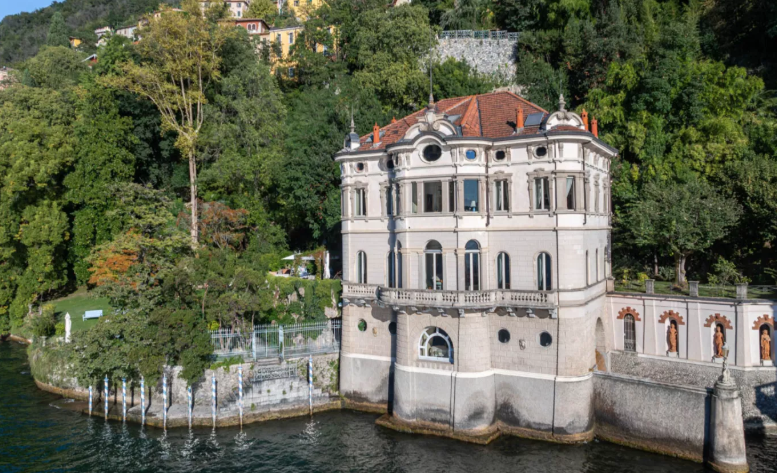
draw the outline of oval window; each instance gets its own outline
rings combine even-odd
[[[544,147],[540,147],[536,148],[535,153],[537,157],[545,157],[547,154],[547,148],[543,146]]]
[[[356,171],[359,172],[365,171],[364,170],[365,166],[364,163],[359,162],[361,163],[356,163]]]
[[[433,162],[440,158],[442,152],[441,148],[437,145],[429,145],[424,148],[423,152],[423,156],[426,161]]]
[[[543,347],[547,347],[551,345],[552,343],[552,336],[547,332],[542,332],[539,337],[539,341],[541,346]]]
[[[360,319],[357,326],[359,331],[363,332],[366,331],[367,327],[367,324],[365,320],[361,319]]]
[[[504,329],[500,329],[498,332],[498,338],[499,342],[504,343],[508,343],[510,340],[510,334],[508,330]]]
[[[505,151],[501,151],[501,150],[496,152],[495,158],[497,161],[501,161],[505,159],[506,156]]]
[[[475,160],[476,158],[476,154],[475,150],[467,150],[466,153],[466,158],[469,160]]]
[[[393,170],[395,166],[392,158],[389,158],[386,163],[386,166],[388,170]]]
[[[390,322],[389,326],[388,327],[389,332],[391,335],[395,335],[396,333],[396,322]]]

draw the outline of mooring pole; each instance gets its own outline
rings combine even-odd
[[[216,411],[217,407],[216,402],[217,398],[216,397],[216,379],[215,375],[216,374],[212,375],[212,415],[213,427],[215,430],[216,424]]]
[[[163,374],[163,427],[166,431],[167,417],[167,407],[168,403],[167,394],[167,379],[166,374]]]
[[[238,368],[238,383],[239,403],[240,425],[242,430],[243,420],[243,411],[244,407],[243,400],[243,377],[242,364]]]
[[[89,387],[89,413],[90,417],[92,415],[93,395],[93,388],[91,384]]]
[[[104,379],[104,408],[105,412],[104,415],[106,422],[108,418],[109,402],[108,398],[109,394],[109,383],[107,375],[107,373]]]
[[[146,405],[145,404],[145,395],[144,393],[145,389],[144,378],[145,377],[141,376],[140,384],[141,414],[141,426],[143,426],[145,422]]]
[[[191,429],[192,425],[192,416],[193,412],[192,397],[192,389],[190,385],[187,390],[188,402],[188,412],[189,426]]]
[[[308,366],[308,372],[309,394],[309,409],[311,417],[313,413],[313,403],[312,399],[313,391],[313,378],[312,359],[312,355],[309,355]]]
[[[126,422],[126,411],[127,413],[126,404],[126,378],[122,378],[122,412],[123,422]]]

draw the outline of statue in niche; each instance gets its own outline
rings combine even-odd
[[[771,360],[771,337],[769,336],[769,332],[767,328],[763,328],[761,334],[760,340],[761,354],[761,360]]]
[[[669,353],[677,353],[678,334],[676,326],[674,323],[670,323],[668,331],[668,335]]]
[[[721,326],[717,324],[713,342],[714,346],[715,357],[719,358],[723,358],[723,352],[724,338],[721,327]]]

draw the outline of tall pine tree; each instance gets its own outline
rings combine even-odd
[[[52,16],[46,43],[49,46],[63,46],[68,47],[70,46],[67,28],[62,15],[60,12],[55,12]]]

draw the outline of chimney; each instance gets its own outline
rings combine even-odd
[[[523,109],[519,106],[517,110],[516,119],[516,132],[521,129],[524,128],[524,124],[525,122]]]
[[[397,122],[396,118],[394,117],[392,117],[391,123],[393,124]]]
[[[589,127],[588,114],[586,110],[584,108],[583,110],[581,116],[583,123],[584,129],[587,131],[589,131]]]
[[[592,118],[591,128],[591,132],[594,136],[598,138],[598,123],[596,119],[594,118]]]
[[[380,140],[380,127],[379,127],[376,122],[373,128],[373,144],[377,144]]]

